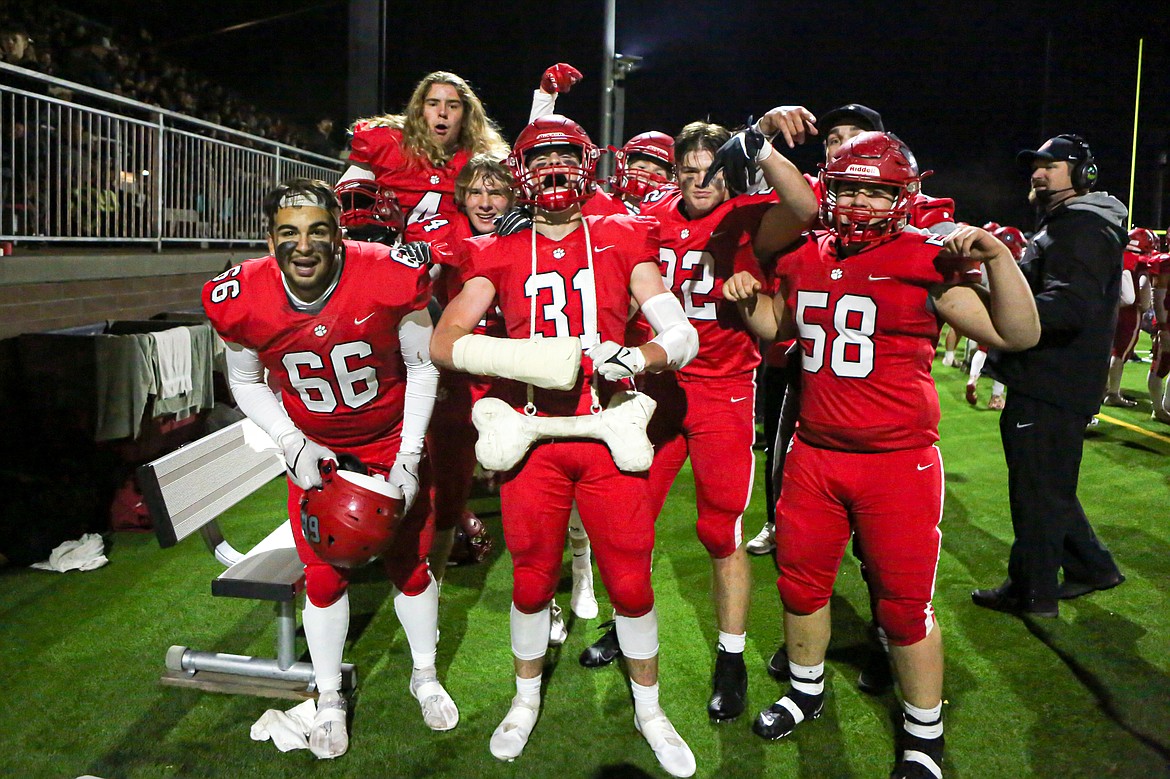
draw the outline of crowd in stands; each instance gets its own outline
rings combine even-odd
[[[0,61],[85,85],[261,137],[303,148],[314,147],[317,131],[262,111],[229,89],[167,59],[146,30],[131,31],[110,28],[51,4],[32,0],[7,0],[0,8]],[[72,100],[69,91],[53,87],[51,94]]]

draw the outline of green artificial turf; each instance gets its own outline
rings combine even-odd
[[[157,682],[168,646],[272,656],[271,605],[210,596],[210,582],[220,567],[196,538],[163,551],[151,535],[111,535],[108,566],[92,572],[59,574],[14,568],[0,572],[0,677],[5,682],[0,775],[16,777],[402,777],[431,776],[517,777],[666,776],[635,729],[624,678],[616,667],[586,671],[576,660],[610,610],[603,601],[599,620],[571,622],[569,641],[550,656],[543,713],[524,755],[512,764],[499,764],[488,753],[488,740],[513,695],[508,629],[511,573],[491,498],[475,504],[497,538],[497,550],[485,564],[451,570],[442,591],[439,670],[462,713],[458,729],[441,735],[427,731],[407,690],[410,653],[376,568],[360,575],[352,590],[352,628],[345,658],[359,667],[350,752],[336,761],[317,761],[307,752],[278,753],[271,744],[251,742],[248,727],[268,708],[293,703],[162,687]],[[1081,494],[1088,515],[1129,578],[1125,586],[1063,604],[1059,620],[1023,620],[973,607],[968,592],[1003,580],[1011,534],[996,413],[985,408],[990,381],[983,379],[976,409],[963,400],[964,374],[935,362],[943,413],[941,445],[947,470],[947,499],[935,601],[946,642],[947,776],[981,779],[1170,776],[1170,526],[1170,427],[1149,421],[1149,402],[1134,410],[1106,409],[1105,414],[1138,430],[1103,421],[1086,442]],[[659,523],[654,578],[661,629],[661,691],[664,708],[694,750],[702,777],[885,777],[892,767],[896,697],[869,697],[855,688],[869,617],[868,602],[853,559],[844,562],[833,602],[834,636],[828,657],[826,714],[777,744],[750,733],[751,716],[782,691],[763,669],[782,638],[772,559],[753,558],[754,585],[748,642],[749,714],[732,724],[712,725],[705,712],[716,631],[710,598],[709,563],[693,532],[693,485],[684,469]],[[274,483],[223,518],[224,531],[242,548],[264,536],[283,511],[282,485]],[[1129,365],[1125,391],[1145,401],[1145,365]],[[743,532],[753,536],[763,518],[762,474]],[[569,568],[565,562],[561,601],[568,615]]]

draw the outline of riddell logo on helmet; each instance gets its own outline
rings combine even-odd
[[[844,173],[849,174],[854,174],[877,177],[880,176],[880,169],[874,166],[858,164],[850,164]]]
[[[543,139],[552,139],[554,140],[563,138],[564,134],[560,132],[549,132],[547,133],[542,133],[537,135],[535,140],[539,141]]]

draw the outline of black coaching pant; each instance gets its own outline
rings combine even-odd
[[[1009,390],[1000,421],[1000,428],[1009,477],[1009,496],[1014,536],[1009,562],[1009,573],[1015,593],[1021,597],[1047,600],[1056,599],[1061,567],[1068,581],[1100,582],[1111,578],[1118,570],[1111,554],[1098,540],[1083,511],[1076,494],[1085,428],[1090,418]]]

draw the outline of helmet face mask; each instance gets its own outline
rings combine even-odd
[[[340,470],[333,461],[321,461],[322,487],[306,490],[301,501],[301,523],[305,540],[324,562],[338,567],[351,568],[363,565],[380,555],[389,547],[402,515],[403,499],[400,491],[382,479],[362,473]]]
[[[596,188],[595,171],[600,152],[580,125],[565,117],[554,114],[538,118],[522,131],[507,162],[514,175],[519,193],[518,202],[547,211],[562,211],[589,198]],[[540,159],[550,155],[556,156],[549,164],[542,163]],[[529,166],[532,160],[538,161],[535,169]]]
[[[912,152],[893,134],[878,132],[866,132],[856,136],[841,146],[836,156],[823,167],[820,173],[823,194],[820,209],[820,218],[825,227],[836,234],[842,246],[869,245],[891,239],[901,232],[908,223],[913,199],[920,190],[922,178]],[[886,192],[890,193],[891,202],[889,208],[876,208],[869,203],[874,200],[883,200]],[[858,203],[853,194],[866,195],[864,203]],[[845,192],[849,192],[848,203],[841,203]]]
[[[669,175],[674,166],[673,139],[663,133],[652,131],[637,135],[630,139],[622,149],[615,151],[615,173],[611,180],[613,192],[639,200],[652,190],[660,187],[669,181]],[[646,161],[662,167],[667,173],[659,174],[650,170],[633,167],[638,161]]]
[[[373,181],[367,179],[355,180],[350,179],[337,185],[335,192],[341,204],[340,226],[345,229],[347,237],[354,240],[392,244],[403,232],[406,221],[393,191],[379,186]]]

